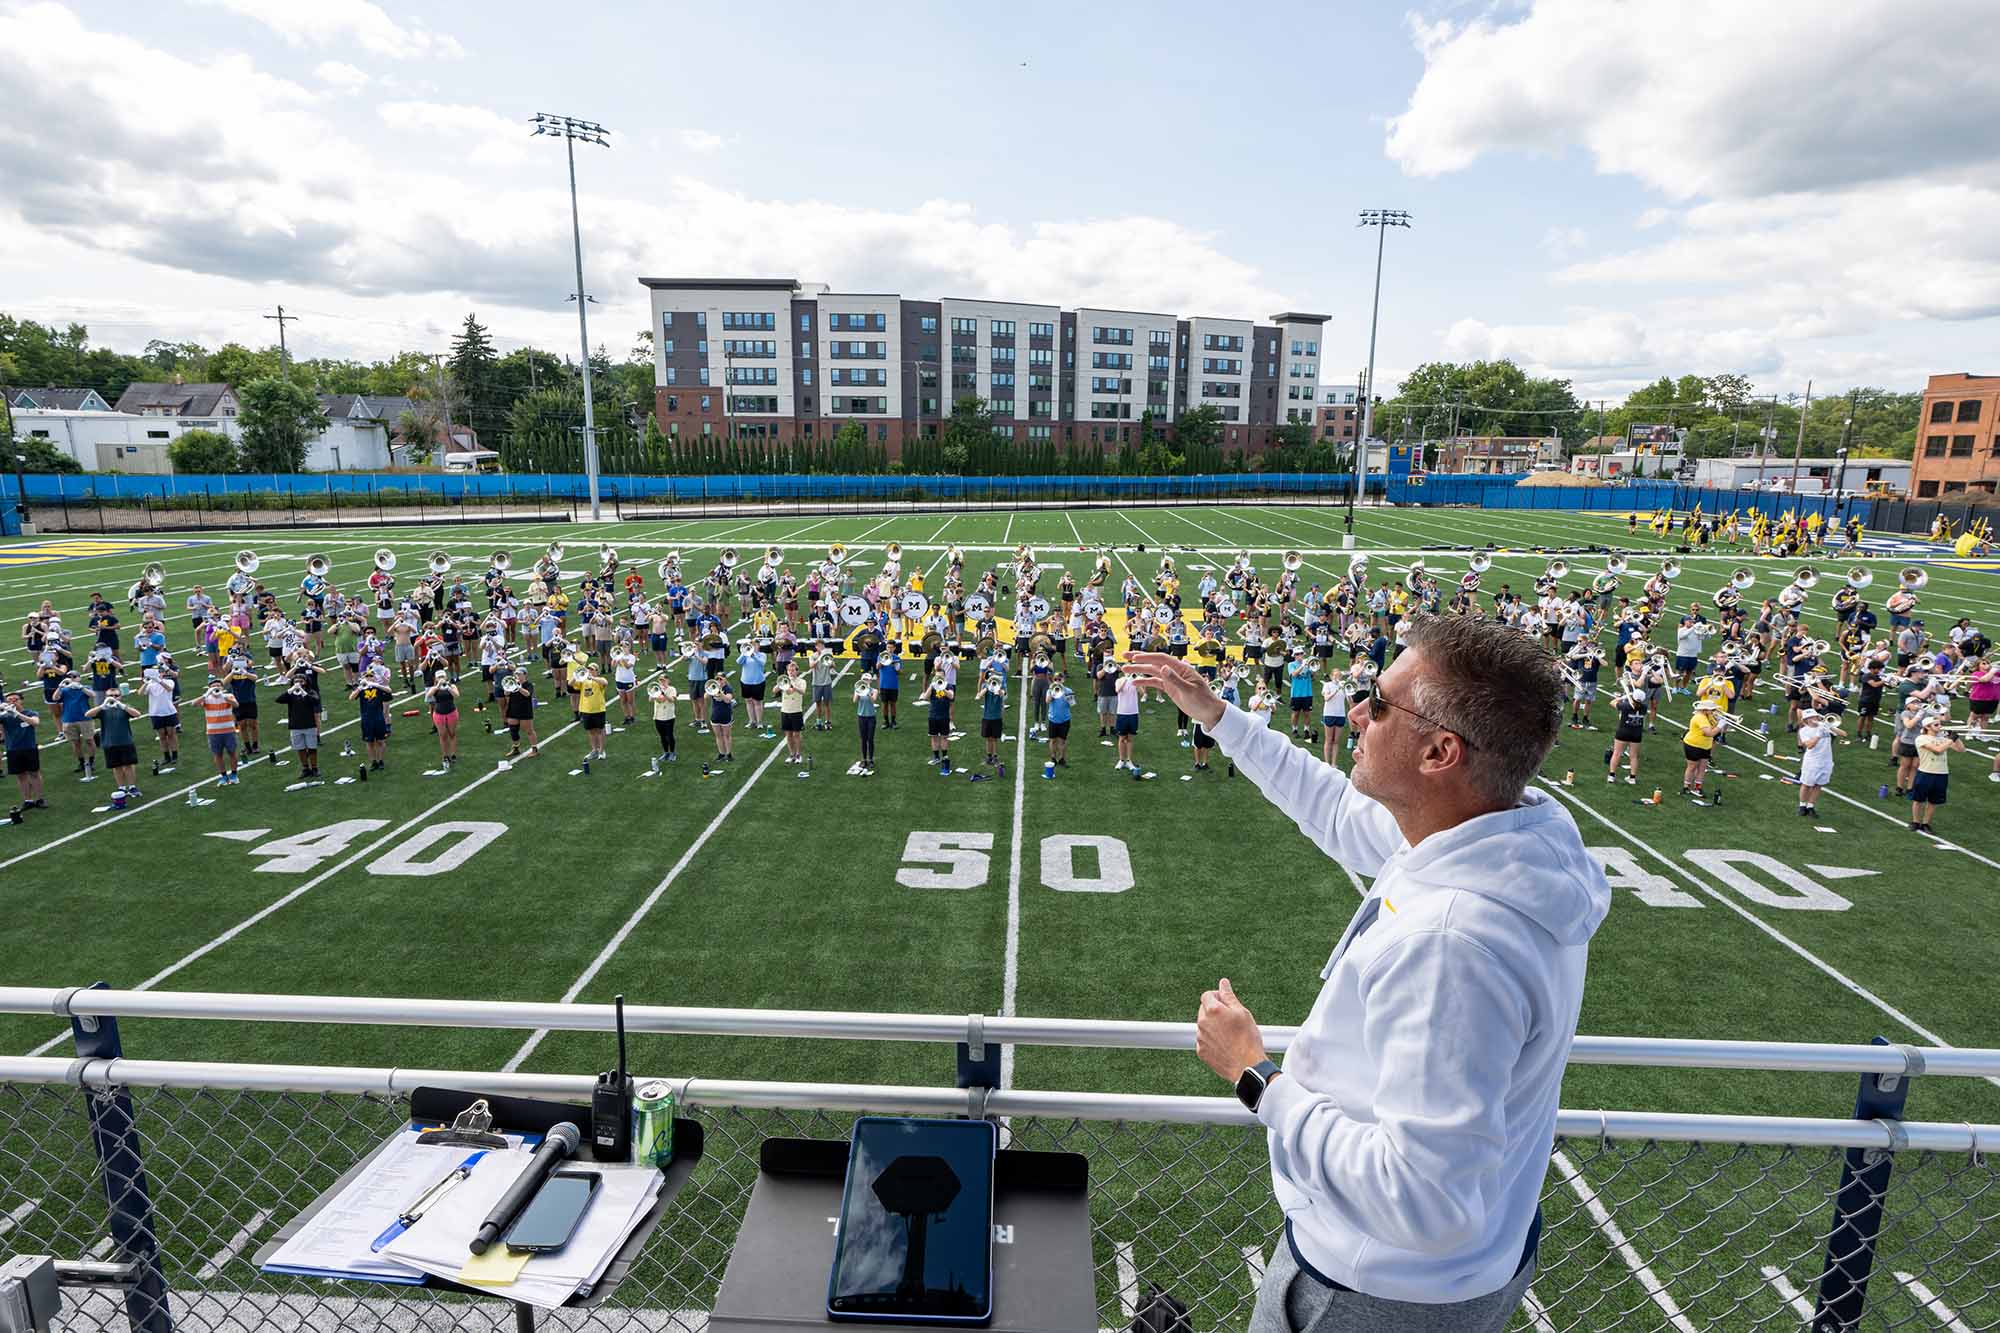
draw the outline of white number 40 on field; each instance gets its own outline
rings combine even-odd
[[[1060,834],[1044,838],[1040,845],[1040,872],[1043,885],[1061,892],[1120,893],[1133,888],[1135,881],[1129,850],[1124,840],[1109,836]],[[906,863],[895,875],[898,883],[911,888],[964,890],[982,887],[988,880],[994,833],[911,831],[901,859]],[[1097,864],[1095,875],[1079,875],[1075,855],[1080,850],[1095,851]],[[945,867],[941,869],[918,868],[924,865]]]
[[[369,874],[389,876],[428,876],[452,872],[508,830],[504,822],[446,821],[427,826],[366,864]],[[313,870],[324,861],[342,855],[353,841],[388,825],[387,819],[352,819],[266,842],[250,849],[250,856],[270,858],[256,868],[260,872],[299,873]]]

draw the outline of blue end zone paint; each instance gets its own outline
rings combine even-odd
[[[111,556],[141,555],[217,544],[210,541],[108,537],[66,538],[20,542],[0,546],[0,570]]]

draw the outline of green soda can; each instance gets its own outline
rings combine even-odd
[[[673,1159],[673,1125],[675,1106],[671,1085],[662,1079],[639,1085],[633,1105],[634,1122],[632,1138],[635,1164],[664,1169]]]

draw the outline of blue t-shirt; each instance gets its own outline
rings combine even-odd
[[[24,721],[18,721],[11,717],[0,718],[0,727],[4,727],[5,737],[4,748],[8,751],[35,751],[38,747],[35,729]],[[25,718],[36,718],[40,715],[24,709],[21,714]]]
[[[886,658],[879,661],[879,689],[894,689],[899,688],[899,659]]]
[[[1294,662],[1288,669],[1291,679],[1291,695],[1293,699],[1310,699],[1313,693],[1313,682],[1309,666],[1302,662]]]
[[[113,705],[108,705],[99,716],[101,731],[99,739],[105,748],[134,745],[130,716],[123,708]]]
[[[982,719],[990,721],[999,720],[1004,716],[1005,700],[1004,694],[996,694],[982,689]]]
[[[140,664],[142,668],[156,665],[158,655],[165,647],[165,636],[163,632],[156,631],[139,635],[136,642],[140,650]]]
[[[1071,720],[1070,694],[1066,690],[1060,694],[1052,694],[1048,703],[1048,720],[1052,723],[1065,723]]]
[[[761,651],[752,650],[739,655],[738,660],[740,669],[741,681],[745,686],[762,684],[766,678],[766,657]]]
[[[944,721],[949,719],[952,700],[940,693],[933,693],[929,700],[929,718],[934,721]]]
[[[63,724],[83,723],[86,719],[85,714],[94,702],[91,692],[80,684],[64,686],[58,692],[56,701],[61,707],[60,719]]]

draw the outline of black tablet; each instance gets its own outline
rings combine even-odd
[[[998,1130],[988,1121],[865,1117],[856,1122],[850,1147],[827,1302],[828,1317],[841,1320],[887,1320],[975,1325],[989,1322],[992,1311],[993,1175]]]

